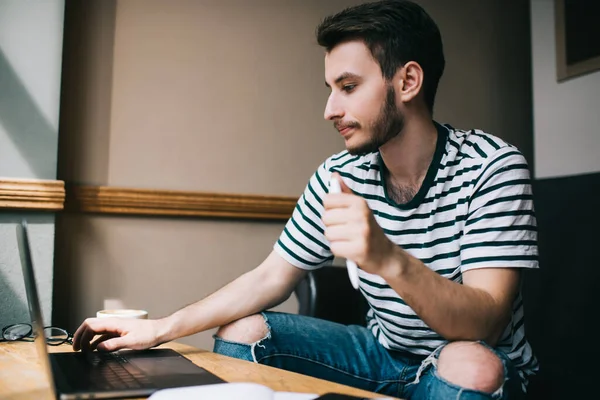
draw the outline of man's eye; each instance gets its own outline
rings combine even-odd
[[[351,92],[355,89],[356,85],[354,84],[347,84],[342,87],[342,90],[349,93],[350,92]]]

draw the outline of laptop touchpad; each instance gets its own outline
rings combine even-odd
[[[144,372],[149,377],[186,374],[197,374],[200,372],[198,367],[192,363],[178,357],[137,357],[129,360],[130,363]]]
[[[130,364],[139,369],[156,385],[163,388],[181,386],[222,383],[225,382],[215,375],[196,365],[184,357],[175,352],[164,349],[156,349],[145,352],[133,353],[127,357]]]

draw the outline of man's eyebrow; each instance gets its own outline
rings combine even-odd
[[[335,79],[335,83],[337,84],[344,80],[349,79],[360,79],[360,76],[356,74],[348,72],[344,72]],[[327,82],[326,80],[325,82],[325,86],[329,88],[330,86]]]

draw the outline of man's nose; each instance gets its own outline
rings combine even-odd
[[[341,119],[343,116],[343,110],[336,98],[336,96],[332,93],[329,97],[325,108],[324,115],[324,119],[329,120]]]

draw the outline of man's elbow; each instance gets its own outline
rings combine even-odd
[[[496,318],[491,317],[481,320],[477,323],[470,326],[467,330],[464,325],[460,328],[445,332],[439,332],[444,338],[450,342],[457,341],[482,341],[492,347],[495,347],[502,337],[502,335],[511,319],[510,315],[506,317]]]
[[[495,347],[502,338],[502,336],[511,320],[510,314],[506,314],[501,317],[497,318],[490,322],[486,333],[482,340],[491,347]]]

